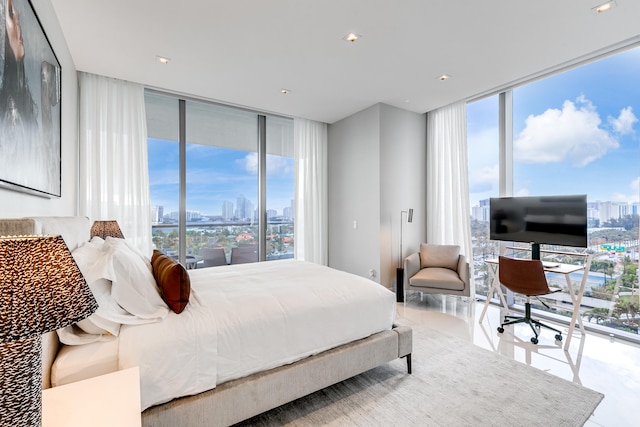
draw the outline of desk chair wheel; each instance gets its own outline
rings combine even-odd
[[[538,341],[537,337],[532,337],[530,341],[534,344],[538,344],[539,341]]]
[[[558,341],[562,341],[562,335],[560,334],[556,334],[555,337],[556,340]]]
[[[497,328],[497,330],[499,333],[503,333],[504,332],[504,328],[500,326],[500,327]]]

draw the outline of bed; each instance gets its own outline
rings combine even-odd
[[[325,267],[293,260],[189,270],[191,294],[184,312],[163,311],[157,306],[149,308],[150,317],[123,323],[114,336],[105,334],[77,345],[60,345],[59,336],[67,343],[70,338],[60,331],[46,335],[43,344],[43,388],[139,365],[141,373],[142,422],[144,426],[231,425],[398,358],[406,357],[409,373],[413,338],[409,327],[394,325],[395,297],[390,291],[365,279]],[[85,217],[37,217],[0,220],[0,234],[61,234],[75,257],[88,244],[90,223]]]

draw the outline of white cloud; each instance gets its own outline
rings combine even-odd
[[[293,174],[293,161],[289,158],[273,155],[267,155],[266,163],[267,169],[267,176],[287,176]],[[248,173],[255,175],[258,173],[258,154],[253,152],[246,155],[243,159],[237,160]]]
[[[246,171],[251,174],[257,174],[258,170],[258,157],[257,153],[249,153],[242,159],[237,160],[238,163],[241,164]]]
[[[514,143],[515,158],[520,161],[532,163],[547,163],[568,160],[575,166],[582,167],[605,155],[609,151],[619,148],[619,144],[615,137],[605,130],[600,128],[601,120],[599,115],[592,103],[581,95],[575,103],[566,99],[561,110],[555,109],[549,109],[539,115],[530,115],[526,120],[526,127],[518,136]]]
[[[638,118],[634,114],[631,105],[621,110],[618,118],[608,117],[608,121],[613,128],[615,132],[623,135],[635,133],[633,127],[634,123],[638,122]]]
[[[525,188],[521,188],[515,192],[514,196],[519,197],[525,197],[530,195],[530,193],[529,189]]]
[[[497,188],[499,180],[499,167],[497,163],[495,165],[483,167],[477,170],[470,171],[471,177],[470,182],[473,188],[469,188],[471,192],[478,192],[491,190],[493,187]]]
[[[613,193],[611,197],[613,201],[621,202],[634,203],[638,202],[640,198],[640,176],[630,182],[629,187],[631,190],[631,194],[626,194],[618,192]]]
[[[294,164],[292,159],[286,157],[274,155],[267,155],[266,163],[267,165],[267,175],[272,176],[293,176],[294,170]]]

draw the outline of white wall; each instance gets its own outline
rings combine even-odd
[[[61,162],[62,180],[61,197],[43,198],[0,188],[0,217],[6,218],[11,217],[46,215],[77,215],[78,163],[78,89],[76,69],[72,59],[50,0],[32,0],[33,5],[61,66],[62,75],[62,154]]]
[[[381,168],[380,238],[381,242],[381,284],[394,284],[388,288],[395,289],[396,269],[399,265],[400,239],[400,223],[401,211],[413,210],[413,223],[407,223],[407,213],[402,216],[403,258],[413,252],[417,252],[421,242],[426,242],[426,115],[411,112],[383,104],[381,108]]]
[[[426,119],[425,115],[411,112],[383,104],[378,104],[329,126],[329,266],[369,278],[369,270],[376,270],[376,281],[391,289],[395,289],[395,274],[399,256],[400,211],[414,208],[414,220],[412,224],[403,223],[403,252],[415,251],[426,236],[425,218],[426,202]],[[357,221],[357,229],[353,228],[353,221]]]
[[[365,277],[369,277],[369,270],[375,270],[377,281],[380,268],[380,241],[379,237],[380,211],[380,157],[380,124],[379,120],[380,108],[379,104],[328,126],[328,194],[329,216],[329,266]],[[357,228],[353,228],[356,221]]]

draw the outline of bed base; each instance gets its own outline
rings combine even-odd
[[[406,357],[409,374],[411,367],[412,332],[407,326],[395,326],[392,330],[384,331],[363,339],[337,347],[294,363],[221,384],[214,389],[196,395],[179,398],[164,404],[149,408],[142,413],[142,427],[204,426],[229,426],[364,372],[375,367],[399,358]]]

